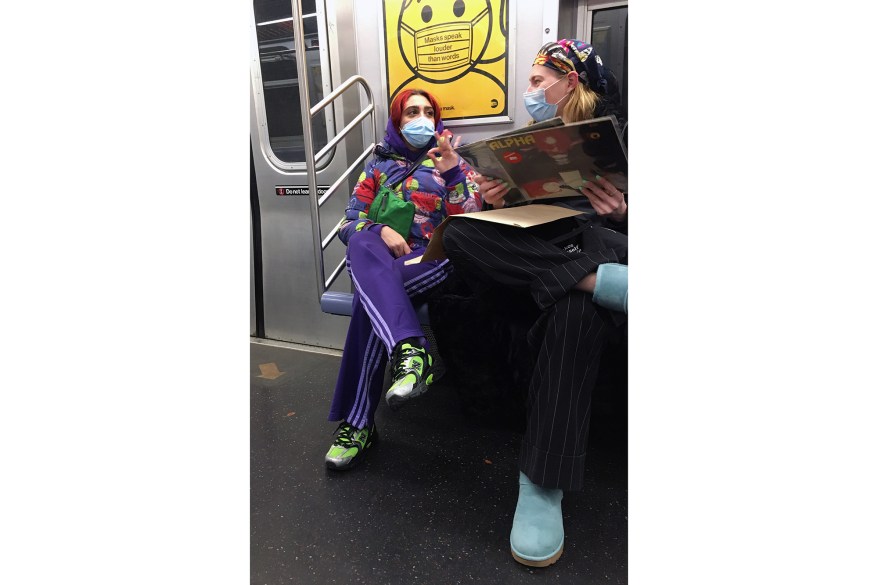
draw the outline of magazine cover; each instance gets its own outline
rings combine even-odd
[[[457,153],[482,175],[506,180],[511,190],[505,197],[507,205],[539,199],[581,195],[580,187],[597,175],[605,178],[621,191],[627,193],[627,155],[615,117],[608,116],[571,124],[541,129],[525,128],[518,132],[501,135],[460,148]]]

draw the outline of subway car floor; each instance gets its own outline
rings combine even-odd
[[[376,415],[378,438],[361,464],[346,473],[326,470],[323,460],[337,425],[326,418],[340,360],[337,355],[251,341],[251,436],[250,495],[251,517],[251,584],[418,584],[627,583],[627,426],[625,389],[596,388],[584,490],[564,494],[565,551],[557,562],[547,568],[531,568],[515,562],[509,552],[509,534],[517,498],[517,458],[521,435],[512,429],[492,428],[463,416],[455,390],[439,380],[425,396],[393,413],[382,403]]]

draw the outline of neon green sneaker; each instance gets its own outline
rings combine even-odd
[[[336,437],[325,457],[326,468],[337,470],[348,470],[357,462],[363,459],[363,455],[377,437],[376,429],[374,422],[369,428],[359,429],[342,420],[336,431]]]
[[[404,341],[394,350],[392,358],[392,383],[386,394],[386,400],[388,405],[392,410],[396,410],[412,399],[424,393],[433,380],[432,366],[433,362],[432,358],[423,347]]]

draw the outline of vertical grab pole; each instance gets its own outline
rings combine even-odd
[[[313,245],[317,277],[317,287],[318,301],[324,289],[325,275],[323,263],[322,245],[320,234],[319,208],[317,191],[312,128],[312,121],[305,52],[305,47],[303,29],[301,0],[295,0],[291,2],[293,11],[294,42],[296,50],[296,59],[303,127],[304,146],[309,190]]]

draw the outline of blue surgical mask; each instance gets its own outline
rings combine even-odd
[[[424,116],[421,116],[409,122],[401,129],[401,133],[407,142],[416,148],[422,148],[428,144],[430,139],[434,137],[435,128],[433,122]]]
[[[536,122],[544,121],[555,117],[557,112],[557,105],[563,98],[554,104],[547,103],[545,96],[545,92],[547,88],[539,88],[531,92],[525,92],[523,95],[525,106],[528,112]],[[566,78],[562,78],[549,86],[549,88]]]

